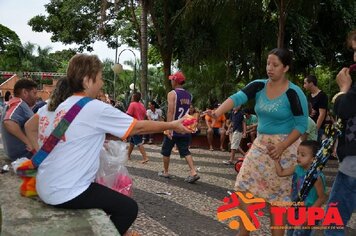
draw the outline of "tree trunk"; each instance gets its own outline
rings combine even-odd
[[[154,8],[153,3],[149,5],[149,9],[152,20],[155,30],[158,42],[160,54],[162,58],[163,62],[163,69],[164,73],[163,84],[164,82],[166,92],[169,92],[172,88],[170,82],[168,81],[168,77],[171,72],[171,65],[173,50],[173,37],[174,27],[171,23],[169,13],[168,5],[167,1],[163,1],[163,16],[164,18],[163,23],[163,27],[161,26],[156,17],[156,13],[154,12]]]
[[[142,11],[141,18],[140,30],[141,32],[141,48],[140,52],[141,56],[141,91],[144,104],[147,108],[148,100],[148,92],[147,94],[148,88],[148,50],[147,29],[147,20],[148,8],[149,0],[141,0]]]
[[[276,2],[279,13],[279,27],[278,32],[277,47],[279,48],[283,48],[284,46],[285,25],[286,23],[286,11],[287,5],[285,1],[286,0],[280,0],[278,4]]]

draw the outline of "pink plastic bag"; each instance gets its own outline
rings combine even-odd
[[[132,197],[132,180],[129,175],[127,168],[124,166],[127,161],[127,147],[126,143],[119,141],[109,141],[103,148],[100,155],[100,166],[96,178],[96,182],[103,185],[108,187],[123,194]]]

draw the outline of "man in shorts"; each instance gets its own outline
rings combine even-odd
[[[241,139],[245,137],[246,135],[246,124],[244,118],[244,114],[242,110],[241,111],[241,106],[237,106],[239,107],[235,107],[230,115],[229,120],[230,120],[229,127],[229,132],[231,129],[231,133],[229,134],[230,138],[231,148],[230,155],[230,159],[227,161],[223,161],[223,163],[227,165],[231,165],[235,164],[234,162],[236,151],[240,151],[242,155],[245,155],[245,153],[240,146]]]
[[[224,145],[226,133],[225,124],[226,126],[226,118],[224,114],[219,117],[215,119],[210,116],[211,115],[206,114],[205,117],[206,124],[208,128],[207,133],[207,138],[209,146],[209,150],[211,151],[215,150],[213,148],[213,137],[217,135],[220,139],[220,149],[221,151],[225,151]],[[218,108],[220,104],[215,104],[213,107],[214,111]]]
[[[175,143],[177,147],[181,158],[185,158],[187,162],[190,169],[190,175],[184,180],[189,183],[194,183],[200,179],[196,172],[191,154],[189,150],[189,143],[191,134],[181,134],[174,132],[171,130],[166,130],[162,146],[161,153],[163,156],[163,163],[164,171],[157,173],[161,177],[169,178],[171,177],[168,171],[169,168],[170,156]],[[192,99],[192,95],[182,87],[185,82],[186,78],[182,72],[177,72],[169,76],[173,90],[168,93],[167,97],[168,105],[167,118],[167,122],[174,120],[178,120],[188,113],[189,109]]]

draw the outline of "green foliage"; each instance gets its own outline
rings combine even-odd
[[[56,1],[51,1],[45,5],[48,16],[38,15],[32,18],[29,22],[29,24],[35,32],[40,32],[44,31],[52,33],[51,40],[55,42],[61,41],[65,44],[77,43],[81,45],[80,50],[85,49],[91,52],[92,48],[90,45],[100,38],[98,26],[100,26],[100,0],[90,1],[81,0],[71,1],[73,0]],[[109,33],[107,32],[102,32],[103,36]],[[113,31],[109,34],[112,35]]]
[[[266,53],[277,45],[278,26],[280,1],[262,0],[230,0],[220,1],[202,0],[190,1],[178,0],[174,1],[158,0],[149,2],[149,23],[148,27],[149,43],[149,63],[158,65],[157,69],[149,71],[148,84],[157,96],[163,99],[165,95],[158,83],[163,83],[168,90],[169,82],[166,78],[170,72],[172,61],[178,62],[177,66],[185,72],[188,78],[187,86],[193,93],[196,102],[202,108],[216,101],[221,101],[253,79],[265,77]],[[294,62],[291,79],[301,85],[302,77],[310,73],[317,73],[323,90],[331,94],[337,89],[333,79],[339,69],[352,63],[352,57],[345,48],[344,42],[347,32],[356,26],[356,0],[301,0],[297,1],[285,0],[286,5],[286,25],[284,29],[284,45],[293,51]],[[139,43],[139,27],[138,20],[141,14],[141,1],[64,0],[62,1],[52,0],[45,6],[48,14],[33,17],[29,23],[34,31],[52,33],[52,40],[67,43],[76,43],[81,45],[79,49],[91,49],[92,43],[98,40],[105,40],[109,47],[118,47],[117,36],[121,43],[126,43],[136,48]],[[18,44],[7,44],[6,60],[0,61],[0,68],[55,68],[59,71],[63,71],[68,59],[52,58],[49,51],[41,48],[41,58],[31,57],[32,53],[27,54]],[[133,71],[126,71],[115,78],[118,83],[116,94],[124,94],[133,78]],[[103,76],[111,81],[115,77],[108,65]],[[106,91],[113,91],[108,82],[105,86]],[[45,57],[51,58],[57,63],[46,62]],[[13,38],[13,33],[0,28]],[[0,53],[0,60],[4,56]]]
[[[18,45],[21,45],[21,42],[18,36],[15,32],[8,28],[0,24],[0,70],[12,70],[17,69],[19,64],[20,64],[20,53],[21,53],[20,49]]]
[[[0,25],[0,53],[2,53],[9,49],[6,47],[11,44],[18,44],[21,42],[18,36],[15,32],[1,24]]]

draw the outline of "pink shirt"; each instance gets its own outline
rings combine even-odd
[[[146,115],[146,110],[143,104],[139,102],[131,102],[128,108],[127,113],[129,115],[133,117],[138,120],[144,120]]]

